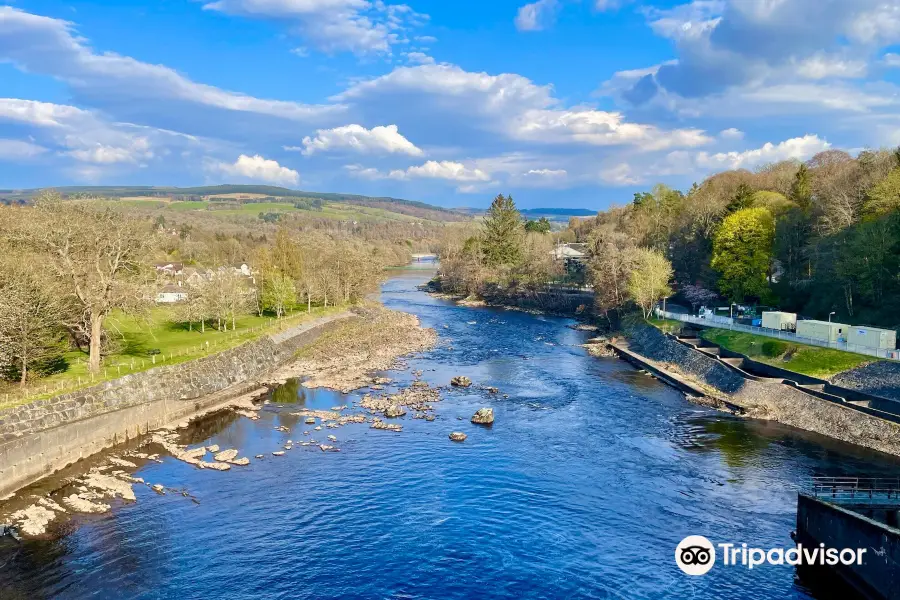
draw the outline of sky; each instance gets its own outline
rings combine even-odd
[[[51,0],[14,0],[0,7],[0,189],[85,185],[190,185],[260,183],[306,190],[400,197],[446,206],[486,206],[497,193],[512,194],[520,207],[602,207],[629,202],[633,194],[660,182],[682,190],[720,170],[757,167],[785,159],[805,160],[826,149],[859,150],[900,145],[900,0],[713,0],[642,2],[638,0],[404,0],[169,0],[70,2]]]

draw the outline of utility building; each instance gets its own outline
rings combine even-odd
[[[823,342],[834,343],[847,341],[847,336],[850,326],[846,324],[815,320],[799,320],[796,326],[796,336],[803,337]]]
[[[763,328],[787,331],[795,331],[797,324],[797,315],[792,313],[773,311],[762,312],[762,321],[761,325]]]
[[[850,326],[847,338],[849,343],[871,348],[892,350],[896,348],[896,331],[863,326]]]

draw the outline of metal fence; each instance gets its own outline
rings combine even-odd
[[[838,504],[900,506],[900,478],[858,477],[813,477],[807,488],[809,494],[819,499]]]
[[[869,347],[843,342],[830,342],[799,336],[792,332],[751,326],[735,323],[730,318],[722,317],[701,318],[686,314],[669,312],[656,308],[655,312],[658,318],[663,318],[710,327],[746,332],[751,334],[774,338],[802,344],[840,350],[889,360],[900,361],[900,351]]]

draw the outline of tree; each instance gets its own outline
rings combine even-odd
[[[767,209],[760,208],[750,208],[735,212],[724,220],[714,236],[712,266],[720,275],[719,290],[734,302],[741,302],[748,296],[763,297],[768,289],[768,277],[771,269],[774,234],[774,219]]]
[[[718,298],[718,294],[699,285],[687,284],[680,287],[680,292],[692,306],[692,310],[696,310],[698,306],[708,305]]]
[[[204,281],[196,285],[186,286],[187,298],[176,305],[176,316],[180,322],[187,322],[189,327],[189,331],[192,331],[193,323],[197,322],[200,327],[201,333],[205,332],[205,321],[213,317],[211,303],[207,295],[210,290],[211,286],[208,281]]]
[[[597,228],[591,234],[589,241],[590,254],[589,269],[590,281],[595,293],[595,306],[607,319],[614,328],[618,326],[619,311],[629,299],[628,283],[635,261],[635,249],[629,238],[621,232],[612,232]]]
[[[527,220],[525,223],[525,232],[548,233],[551,231],[551,223],[546,217],[542,217],[538,220]]]
[[[875,185],[869,192],[864,205],[864,211],[867,216],[872,217],[880,216],[896,210],[900,208],[900,168],[896,168],[884,179]]]
[[[286,310],[289,306],[293,306],[296,302],[296,290],[294,282],[291,278],[283,274],[277,274],[267,278],[263,291],[263,306],[274,311],[277,318],[281,318],[285,314]]]
[[[727,212],[732,213],[753,206],[754,202],[754,194],[755,192],[752,187],[745,183],[740,183],[731,201],[726,208]]]
[[[812,195],[812,189],[810,172],[806,165],[801,164],[795,176],[794,182],[791,187],[790,198],[792,201],[805,211],[809,209],[811,205]]]
[[[67,296],[79,307],[79,320],[72,325],[82,330],[89,341],[89,367],[92,372],[99,372],[104,319],[115,309],[132,310],[147,300],[145,285],[149,282],[145,261],[154,239],[149,223],[130,218],[117,211],[86,201],[62,201],[59,194],[44,192],[38,197],[33,214],[14,225],[13,237],[18,242],[39,252]]]
[[[53,279],[38,270],[39,260],[32,257],[24,257],[20,255],[18,260],[8,260],[0,264],[0,364],[18,375],[21,386],[25,386],[30,370],[36,365],[60,356],[64,350],[65,330],[63,326],[63,320],[68,308],[65,301],[53,284]]]
[[[493,201],[484,220],[482,227],[482,248],[486,262],[492,266],[516,264],[522,256],[524,229],[520,213],[517,209],[511,196],[504,197],[501,193]]]
[[[628,279],[628,291],[633,301],[641,307],[645,318],[648,318],[659,301],[671,295],[672,291],[669,284],[673,275],[673,269],[671,264],[661,252],[652,249],[640,248],[634,251],[634,264]]]

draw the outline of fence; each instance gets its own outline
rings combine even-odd
[[[814,497],[836,504],[844,504],[878,506],[900,506],[900,478],[856,477],[813,477],[807,488],[808,493]]]
[[[799,336],[792,332],[745,325],[734,323],[732,319],[724,317],[701,318],[686,314],[669,312],[656,308],[655,312],[658,318],[664,318],[709,327],[745,332],[757,335],[784,340],[796,343],[833,349],[891,360],[900,361],[900,351],[869,347],[843,342],[830,342]]]

